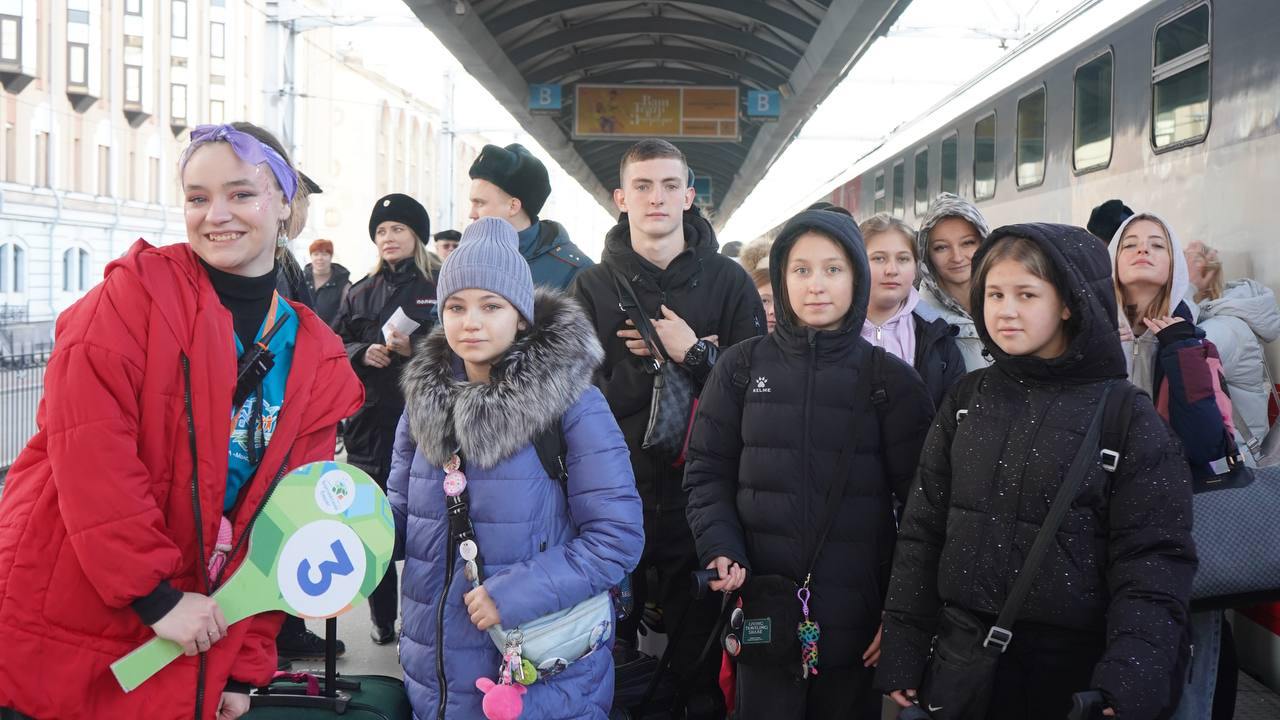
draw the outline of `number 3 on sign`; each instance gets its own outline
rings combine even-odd
[[[307,524],[299,529],[286,541],[279,560],[280,571],[277,575],[281,596],[300,616],[321,617],[335,614],[350,604],[357,594],[364,579],[366,561],[364,547],[356,533],[348,525],[332,520],[319,520]]]

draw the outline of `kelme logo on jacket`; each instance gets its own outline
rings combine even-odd
[[[768,382],[767,377],[761,376],[755,379],[755,386],[750,391],[754,393],[771,393],[771,388],[768,387]]]

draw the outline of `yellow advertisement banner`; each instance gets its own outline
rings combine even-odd
[[[738,140],[738,89],[732,88],[613,85],[577,85],[575,89],[574,138],[643,137],[734,141]]]

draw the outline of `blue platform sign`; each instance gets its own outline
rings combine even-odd
[[[763,91],[749,90],[747,96],[747,113],[748,117],[760,119],[777,119],[780,115],[781,98],[779,91]]]
[[[706,176],[695,176],[693,186],[695,190],[695,204],[702,206],[708,206],[712,204],[712,181],[710,177]]]
[[[530,84],[529,89],[529,109],[534,112],[559,112],[562,107],[562,87],[558,84]]]

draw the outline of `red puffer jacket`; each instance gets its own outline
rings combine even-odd
[[[104,281],[60,316],[36,433],[9,472],[0,510],[0,705],[39,718],[214,718],[221,692],[229,679],[263,685],[275,670],[275,638],[283,615],[260,614],[233,625],[226,636],[200,657],[181,657],[131,693],[122,692],[108,665],[154,635],[130,606],[166,580],[180,591],[205,592],[203,574],[217,535],[227,478],[231,396],[236,372],[232,322],[193,251],[185,244],[155,248],[140,239],[123,258],[110,264]],[[277,472],[311,461],[333,458],[335,423],[360,407],[364,395],[337,336],[309,310],[294,303],[300,321],[279,424],[256,474],[241,491],[241,506],[233,518],[234,538],[241,538]],[[243,560],[243,551],[231,560],[226,576]]]

